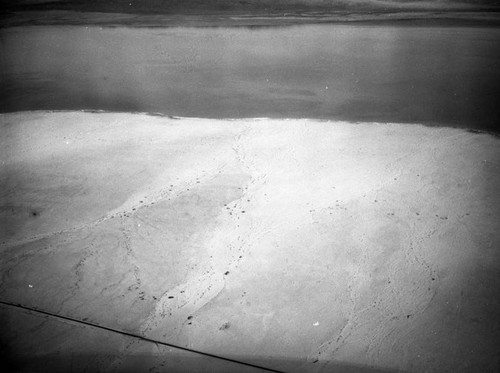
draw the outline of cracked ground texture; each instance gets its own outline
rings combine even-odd
[[[33,112],[1,115],[0,216],[0,301],[22,305],[113,328],[171,344],[289,372],[375,372],[392,371],[419,372],[499,371],[500,302],[495,294],[499,286],[500,149],[497,137],[455,129],[411,125],[258,119],[224,120],[174,118],[136,114],[65,112]],[[81,325],[1,305],[2,342],[21,369],[40,370],[40,360],[49,371],[240,371],[253,369]]]

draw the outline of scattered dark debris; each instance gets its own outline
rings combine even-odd
[[[188,325],[192,325],[192,322],[189,322]]]
[[[413,315],[407,315],[407,319],[408,319]]]
[[[168,299],[173,299],[175,297],[173,296],[168,296]]]
[[[435,278],[433,276],[432,281],[435,281]]]
[[[226,275],[227,275],[231,272],[227,271],[223,274]]]
[[[230,328],[230,324],[229,322],[225,322],[220,328],[219,326],[219,330],[226,330]]]
[[[311,363],[317,363],[319,360],[320,359],[316,359]]]
[[[187,317],[187,320],[189,320],[193,319],[193,316],[191,315]]]
[[[416,214],[416,215],[420,215],[417,211]]]
[[[243,210],[240,212],[244,213],[247,211]]]
[[[159,299],[155,296],[151,297],[155,300]]]

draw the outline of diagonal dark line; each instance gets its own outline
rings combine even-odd
[[[217,355],[172,344],[152,339],[117,329],[100,325],[90,322],[41,310],[31,307],[0,300],[0,304],[20,309],[22,309],[49,316],[55,318],[61,319],[88,326],[127,336],[148,342],[173,348],[217,359],[239,364],[266,371],[278,373],[283,373],[285,372],[273,369],[241,361]]]

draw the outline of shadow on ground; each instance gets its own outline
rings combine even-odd
[[[254,365],[255,367],[203,356],[189,355],[183,353],[177,354],[173,351],[165,355],[137,356],[130,356],[125,359],[126,364],[121,364],[116,371],[121,372],[138,372],[142,371],[157,372],[278,372],[304,371],[322,373],[334,373],[338,372],[349,373],[388,373],[400,371],[364,366],[355,364],[331,363],[327,365],[315,364],[306,368],[297,370],[297,367],[303,366],[303,361],[291,359],[252,359],[246,356],[234,357],[234,359]],[[103,371],[100,362],[111,361],[115,358],[122,359],[122,357],[106,355],[64,355],[54,354],[41,357],[33,357],[29,358],[10,356],[7,364],[1,370],[5,372],[88,372]],[[295,369],[283,370],[279,367],[291,367],[295,365]],[[268,369],[258,369],[262,367]]]

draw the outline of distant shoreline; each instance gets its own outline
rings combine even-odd
[[[76,109],[58,110],[40,109],[38,110],[8,111],[4,112],[0,111],[0,116],[54,115],[75,114],[81,113],[83,115],[87,114],[98,115],[125,115],[163,118],[169,120],[200,121],[229,122],[236,122],[241,121],[245,122],[260,121],[269,121],[273,122],[280,121],[289,121],[294,122],[301,121],[315,123],[332,123],[330,124],[343,123],[353,125],[369,124],[373,125],[404,126],[419,126],[432,129],[439,129],[439,128],[462,131],[474,134],[488,135],[500,139],[500,132],[491,131],[472,127],[464,127],[443,123],[410,122],[376,121],[356,121],[347,119],[304,117],[243,117],[208,117],[180,116],[159,112],[131,111],[117,111],[98,109]]]
[[[349,11],[327,12],[320,11],[316,12],[276,12],[270,13],[260,12],[219,12],[176,14],[159,14],[100,12],[88,11],[59,10],[50,10],[46,11],[23,11],[9,12],[1,16],[0,28],[27,26],[72,26],[131,27],[245,27],[253,28],[280,27],[314,24],[364,24],[385,25],[390,24],[431,27],[435,26],[500,27],[500,12],[474,11],[454,11],[450,12],[434,11],[408,12],[404,11],[368,12],[353,12]]]

